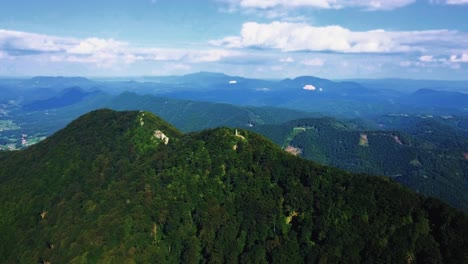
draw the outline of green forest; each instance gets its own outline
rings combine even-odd
[[[354,172],[388,176],[418,192],[444,200],[453,206],[468,212],[468,194],[467,190],[468,174],[468,163],[463,153],[468,149],[468,139],[461,130],[435,121],[421,118],[401,117],[380,118],[379,123],[390,129],[372,130],[360,120],[339,120],[331,118],[313,118],[294,120],[282,124],[260,125],[250,129],[271,139],[278,145],[283,147],[292,146],[300,150],[300,156],[324,164]]]
[[[79,118],[49,138],[24,150],[0,153],[0,263],[468,263],[468,215],[438,200],[418,194],[386,177],[351,173],[329,167],[291,155],[269,140],[254,132],[226,127],[184,134],[151,113],[138,111],[118,112],[104,109],[91,112]]]

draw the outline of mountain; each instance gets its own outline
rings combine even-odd
[[[405,132],[411,135],[426,141],[440,148],[451,149],[463,151],[468,149],[468,118],[464,116],[444,116],[422,115],[406,115],[385,115],[377,117],[372,120],[380,129],[389,130],[396,130]]]
[[[354,174],[316,164],[291,155],[256,133],[228,128],[221,128],[183,135],[160,118],[146,112],[116,112],[109,110],[98,110],[84,115],[48,139],[23,151],[0,153],[0,234],[0,263],[99,263],[103,262],[138,263],[164,262],[169,263],[231,262],[252,263],[402,263],[466,263],[468,259],[468,216],[437,200],[419,195],[386,178]]]
[[[468,213],[468,166],[466,154],[468,149],[468,137],[458,132],[454,128],[434,122],[429,119],[414,119],[407,117],[410,124],[406,125],[409,134],[395,130],[370,130],[360,122],[354,121],[342,121],[330,118],[320,118],[295,120],[281,124],[261,125],[249,129],[262,134],[284,148],[296,153],[305,158],[324,164],[355,172],[383,175],[389,176],[413,189],[426,195],[437,197]],[[397,127],[395,123],[390,129]],[[389,126],[392,123],[387,118]],[[427,131],[433,132],[428,135]]]
[[[466,94],[463,93],[466,82],[415,81],[395,80],[374,80],[336,81],[310,76],[301,76],[293,79],[275,80],[265,80],[231,76],[222,73],[200,72],[181,76],[146,77],[103,79],[91,80],[79,77],[38,77],[22,80],[0,80],[0,86],[7,85],[11,88],[22,90],[33,90],[40,91],[46,89],[53,91],[76,86],[87,91],[99,90],[110,94],[117,95],[126,92],[132,92],[141,95],[154,95],[167,98],[230,104],[245,106],[264,106],[286,108],[302,111],[319,112],[326,115],[351,118],[368,118],[390,113],[399,114],[417,113],[421,114],[454,115],[467,115]],[[22,97],[29,97],[34,93],[28,92]],[[422,88],[414,90],[417,86]],[[46,99],[42,97],[35,100]],[[453,89],[461,91],[457,93]]]
[[[84,88],[84,87],[88,88],[96,85],[97,84],[93,81],[83,77],[64,77],[60,76],[56,77],[46,76],[39,76],[23,80],[17,84],[20,87],[29,89],[34,88],[44,88],[61,89],[69,87],[78,86]]]
[[[83,100],[87,97],[98,92],[87,92],[78,87],[70,87],[72,88],[65,89],[58,95],[44,100],[40,100],[32,102],[23,106],[24,110],[29,111],[47,110],[48,109],[59,108],[75,104]]]
[[[103,105],[107,108],[118,110],[143,110],[151,112],[165,119],[179,129],[185,132],[196,131],[223,126],[240,127],[246,127],[269,123],[271,124],[280,123],[294,119],[317,116],[318,114],[289,109],[270,107],[258,107],[238,106],[227,104],[183,100],[147,95],[139,95],[127,92],[115,97]]]
[[[368,88],[382,90],[382,89],[398,91],[407,94],[415,92],[421,89],[430,89],[434,90],[447,91],[468,93],[468,81],[464,81],[436,80],[424,80],[402,79],[390,79],[355,79],[350,81],[356,82]]]
[[[468,111],[468,94],[466,93],[447,91],[440,91],[429,89],[422,89],[413,93],[409,96],[402,98],[401,102],[406,104],[413,105],[432,107],[448,108],[452,108],[461,110]]]
[[[43,100],[37,100],[30,104],[10,106],[6,103],[5,119],[20,126],[15,130],[0,131],[0,146],[14,144],[16,148],[23,148],[30,144],[23,144],[23,135],[27,135],[31,139],[47,137],[65,126],[74,119],[87,112],[101,108],[109,108],[117,110],[142,110],[149,111],[160,116],[169,121],[182,131],[187,132],[222,126],[248,127],[268,123],[280,123],[299,118],[320,116],[317,114],[287,109],[268,107],[245,107],[216,103],[190,101],[159,97],[150,95],[140,95],[128,92],[116,96],[101,92],[87,92],[80,89],[66,89],[56,96]]]

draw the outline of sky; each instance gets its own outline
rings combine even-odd
[[[7,77],[52,76],[76,76],[95,77],[179,75],[201,71],[220,72],[238,76],[274,79],[309,75],[332,79],[404,78],[419,79],[468,80],[468,0],[220,0],[36,0],[0,0],[0,76]]]

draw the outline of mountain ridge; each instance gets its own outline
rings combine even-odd
[[[339,262],[346,258],[347,263],[405,262],[409,259],[417,263],[438,262],[465,262],[468,258],[464,250],[468,244],[468,216],[436,200],[413,193],[404,187],[381,177],[352,174],[304,160],[284,152],[264,137],[249,131],[224,127],[183,135],[161,119],[145,112],[98,110],[82,116],[46,140],[22,151],[0,153],[0,190],[3,194],[0,198],[0,232],[4,235],[0,245],[0,260],[5,263],[50,262],[54,263],[119,262],[123,263],[160,261],[170,263],[226,262],[257,263],[300,263]],[[157,129],[170,138],[168,143],[154,137]]]

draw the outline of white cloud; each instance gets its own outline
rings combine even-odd
[[[187,63],[208,63],[217,62],[227,58],[239,56],[241,52],[222,49],[206,49],[208,50],[186,49],[149,48],[133,47],[128,43],[111,39],[106,39],[94,37],[83,39],[59,37],[25,32],[5,30],[0,30],[0,53],[2,57],[29,56],[42,56],[40,60],[47,60],[51,62],[62,62],[86,64],[93,64],[99,67],[108,67],[117,66],[121,64],[132,64],[139,61],[171,61]]]
[[[431,0],[431,3],[441,4],[452,5],[461,5],[468,4],[468,0]]]
[[[316,58],[314,59],[305,60],[301,62],[303,65],[310,66],[323,66],[325,63],[325,61],[321,59]]]
[[[459,56],[455,55],[451,55],[450,57],[450,61],[453,62],[460,63],[458,62],[468,63],[468,53],[464,53]]]
[[[420,57],[419,56],[419,60],[423,62],[430,62],[434,61],[434,57],[430,55],[424,55]]]
[[[468,63],[468,53],[464,53],[459,56],[455,55],[451,55],[450,58],[450,62],[459,63]]]
[[[310,84],[308,84],[303,87],[304,90],[315,91],[316,89],[316,87]]]
[[[468,46],[468,33],[449,30],[404,31],[387,31],[378,29],[367,31],[352,31],[348,29],[337,25],[318,27],[303,23],[292,23],[275,21],[270,23],[264,24],[253,22],[244,23],[239,36],[229,36],[219,40],[211,41],[211,44],[232,48],[249,48],[278,49],[285,52],[298,51],[329,51],[343,53],[382,53],[423,52],[428,50],[435,46],[439,49],[444,48],[464,47]]]
[[[468,4],[468,0],[447,0],[446,3],[446,4],[453,5],[457,5]]]
[[[424,55],[419,57],[414,61],[407,60],[399,62],[399,66],[403,67],[430,68],[444,68],[459,69],[461,68],[460,63],[468,63],[468,53],[463,53],[460,55],[442,56]]]
[[[31,33],[17,31],[3,30],[0,29],[0,49],[5,49],[9,52],[21,52],[26,53],[34,51],[35,52],[53,52],[62,51],[68,46],[76,40],[71,39],[55,37],[50,36]]]
[[[233,6],[238,6],[242,8],[268,9],[277,8],[303,8],[328,9],[355,8],[362,8],[368,10],[391,10],[409,5],[415,2],[415,0],[375,0],[371,1],[361,0],[230,0],[224,1],[229,3]]]
[[[78,44],[70,47],[65,50],[69,53],[76,54],[92,54],[100,52],[119,52],[127,46],[127,43],[115,41],[116,40],[110,39],[89,38],[79,42]]]
[[[240,0],[240,6],[250,8],[269,8],[277,6],[294,7],[306,6],[310,7],[323,8],[332,8],[328,0],[294,0],[290,1],[286,0]]]
[[[237,84],[237,81],[236,80],[233,80],[229,81],[229,84]]]

